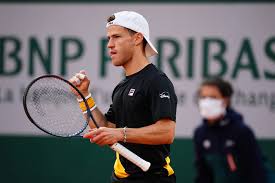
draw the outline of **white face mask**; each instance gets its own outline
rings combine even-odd
[[[198,105],[199,103],[199,110],[202,117],[208,119],[214,119],[219,117],[224,114],[225,114],[225,108],[223,104],[223,100],[219,99],[217,99],[208,97],[206,98],[200,99]]]

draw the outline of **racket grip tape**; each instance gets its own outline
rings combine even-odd
[[[116,143],[110,146],[111,148],[112,149],[117,152],[122,156],[124,157],[139,167],[145,172],[150,168],[151,164],[150,162],[146,161],[137,155],[126,148],[120,144],[118,143]]]

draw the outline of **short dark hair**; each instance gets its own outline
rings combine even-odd
[[[115,15],[112,15],[107,18],[107,23],[108,23],[114,20],[115,19]]]
[[[234,91],[232,86],[228,81],[222,80],[224,79],[217,77],[213,77],[215,78],[209,78],[205,80],[201,83],[200,88],[203,86],[213,86],[217,87],[222,96],[225,97],[231,98],[232,94],[233,96]]]
[[[211,78],[205,79],[200,85],[200,86],[196,94],[195,101],[198,102],[198,100],[200,97],[200,91],[203,86],[213,86],[217,88],[223,97],[228,98],[228,107],[232,106],[231,105],[231,98],[234,92],[232,86],[229,82],[222,79],[222,78],[217,77],[213,77]]]

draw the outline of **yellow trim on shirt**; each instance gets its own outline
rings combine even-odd
[[[174,173],[174,171],[170,165],[170,159],[168,155],[165,159],[167,164],[163,167],[168,171],[168,176],[175,174]]]
[[[130,175],[126,173],[125,169],[121,163],[119,157],[119,153],[116,152],[116,160],[114,164],[114,171],[115,175],[119,178],[125,178],[129,176]]]
[[[114,169],[115,175],[119,178],[125,178],[129,176],[131,176],[127,173],[126,173],[125,169],[120,161],[119,157],[119,153],[116,152],[116,159],[114,165]],[[167,170],[168,174],[168,176],[169,176],[174,174],[174,170],[173,169],[170,165],[170,161],[171,161],[168,155],[165,159],[165,160],[167,164],[164,166],[162,167],[165,168]]]

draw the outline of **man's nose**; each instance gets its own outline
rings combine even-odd
[[[109,48],[110,48],[114,47],[114,43],[113,43],[112,39],[109,39],[107,46]]]

